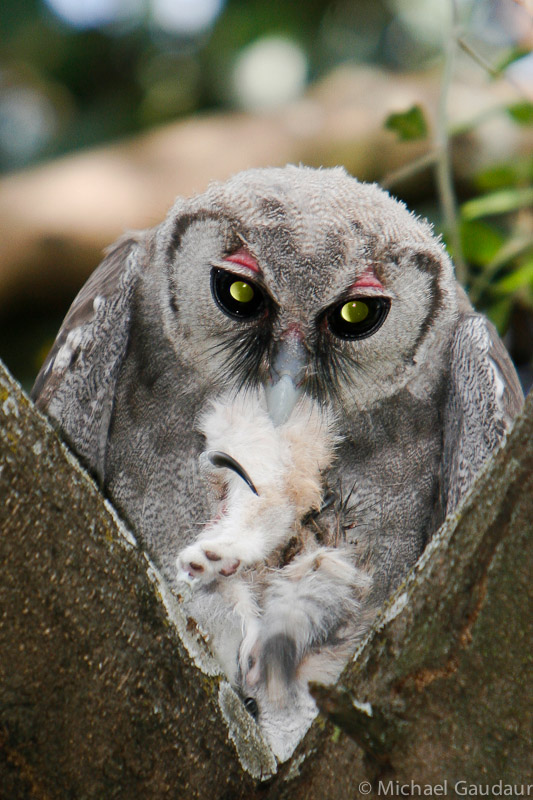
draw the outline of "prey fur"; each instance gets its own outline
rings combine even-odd
[[[247,701],[254,698],[260,724],[279,758],[287,758],[293,736],[278,737],[280,725],[295,727],[297,741],[315,716],[314,704],[307,691],[307,682],[334,683],[368,624],[368,611],[363,615],[361,602],[371,586],[370,574],[354,566],[354,559],[348,548],[335,547],[313,522],[323,508],[325,491],[323,476],[335,458],[335,421],[310,400],[301,400],[287,423],[274,427],[260,393],[245,392],[236,397],[230,395],[217,399],[202,417],[199,426],[206,439],[206,448],[201,457],[202,470],[215,500],[215,515],[193,543],[181,551],[177,559],[178,579],[194,586],[194,599],[190,611],[210,637],[216,655]],[[258,494],[234,470],[214,466],[210,457],[213,452],[227,454],[244,469]],[[233,637],[226,621],[224,637],[217,636],[222,616],[233,617]],[[282,752],[276,742],[284,741]]]

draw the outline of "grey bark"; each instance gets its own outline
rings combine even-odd
[[[531,780],[531,539],[533,495],[533,400],[530,396],[505,445],[485,469],[456,515],[437,533],[417,567],[391,601],[376,628],[335,687],[312,687],[322,712],[288,764],[277,766],[257,729],[218,670],[192,620],[184,619],[178,600],[168,595],[155,570],[89,477],[4,369],[0,373],[0,730],[0,797],[5,798],[274,798],[309,799],[399,796],[394,783],[438,786],[448,780],[447,796],[461,796],[462,780],[468,785],[527,784]],[[373,784],[369,794],[359,789],[364,780]]]

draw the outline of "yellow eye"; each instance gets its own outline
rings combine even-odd
[[[342,318],[349,323],[358,323],[364,321],[368,316],[370,309],[366,302],[359,300],[355,301],[351,301],[343,305],[340,313]]]
[[[214,300],[222,312],[231,318],[241,320],[250,320],[267,310],[267,298],[263,291],[251,281],[240,280],[238,276],[221,269],[213,268],[211,275],[211,289]]]
[[[240,303],[248,303],[254,298],[254,289],[249,283],[242,281],[235,281],[229,286],[229,291],[233,299]]]
[[[326,317],[330,330],[337,338],[348,340],[361,340],[375,333],[384,322],[390,309],[391,303],[390,298],[378,296],[380,297],[368,297],[355,299],[338,305],[332,308],[327,312]]]

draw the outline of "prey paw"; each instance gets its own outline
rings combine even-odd
[[[203,583],[208,583],[218,578],[229,577],[237,573],[241,565],[241,560],[225,548],[223,543],[214,541],[210,542],[206,541],[202,543],[196,543],[184,549],[179,555],[176,563],[178,576],[178,580],[184,581],[190,584]]]

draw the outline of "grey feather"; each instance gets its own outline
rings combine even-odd
[[[59,334],[37,377],[32,393],[38,407],[46,411],[60,426],[63,434],[100,482],[104,482],[104,465],[117,378],[126,350],[131,312],[130,307],[133,290],[140,259],[140,244],[128,238],[113,248],[76,297],[64,321]]]
[[[486,460],[503,442],[512,422],[522,405],[523,396],[515,371],[494,327],[486,318],[474,313],[466,313],[461,318],[454,332],[450,353],[449,387],[444,419],[443,479],[442,486],[446,513],[452,513]]]

